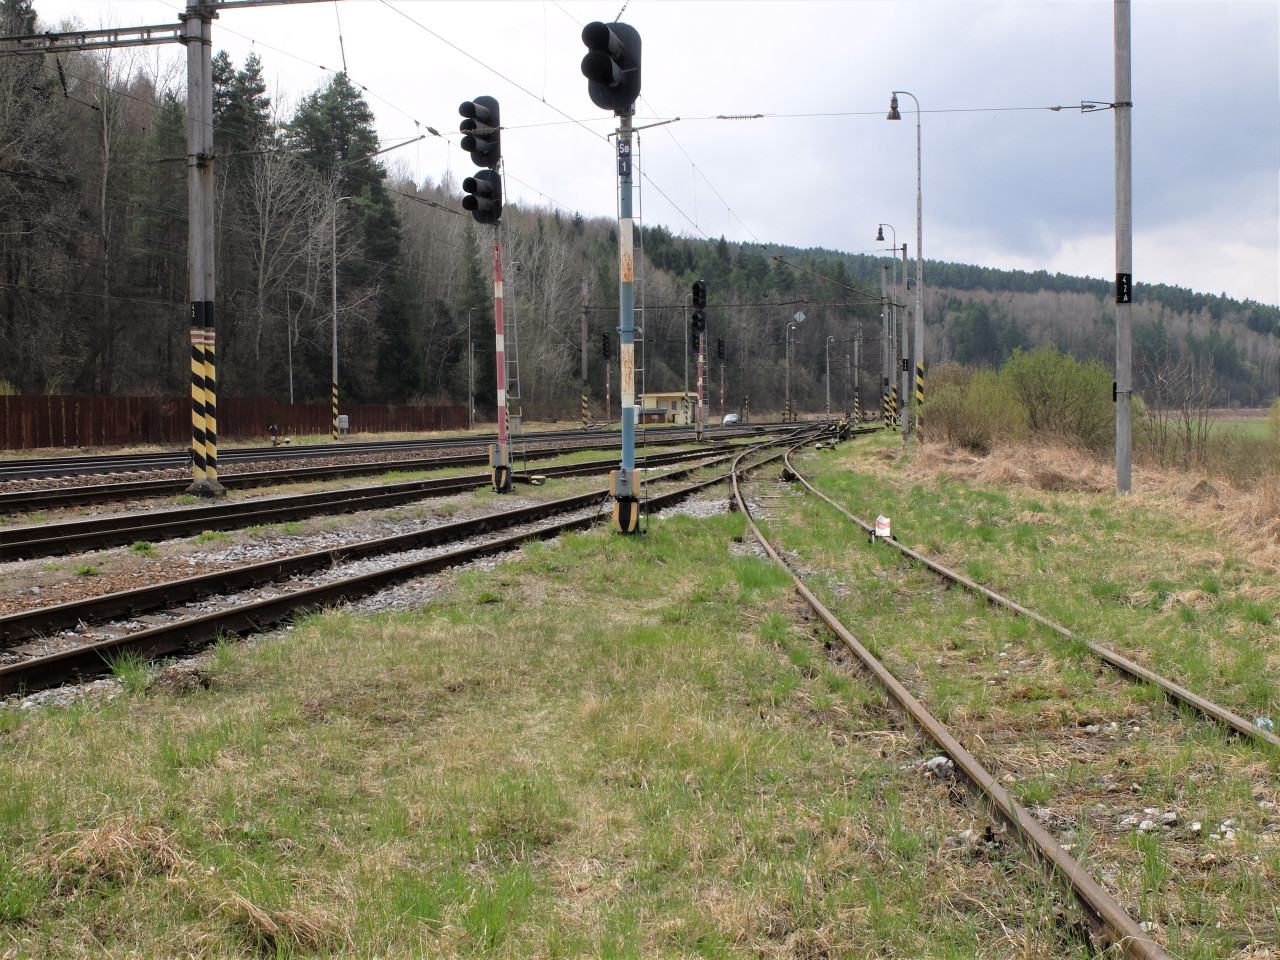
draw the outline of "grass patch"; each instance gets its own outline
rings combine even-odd
[[[130,546],[130,550],[135,554],[148,557],[155,556],[156,552],[154,545],[147,541],[137,541]]]
[[[234,534],[227,531],[205,531],[190,539],[189,542],[196,545],[201,545],[210,543],[227,542],[234,539]]]
[[[81,577],[87,577],[96,576],[100,572],[98,567],[87,563],[83,563],[75,565],[74,570],[75,575]]]

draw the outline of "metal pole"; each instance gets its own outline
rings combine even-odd
[[[901,426],[903,442],[907,442],[910,435],[910,395],[909,390],[910,378],[909,367],[910,357],[909,352],[907,316],[904,298],[899,306],[900,324],[899,347],[900,345],[901,367],[899,376],[900,384]],[[907,243],[902,244],[903,266],[903,281],[906,286],[906,263]]]
[[[497,400],[498,444],[491,448],[491,467],[494,493],[510,492],[511,487],[511,476],[508,440],[507,393],[503,306],[502,250],[500,235],[500,225],[494,223],[493,262],[495,317],[495,354]]]
[[[214,185],[213,96],[211,19],[213,11],[206,7],[211,16],[201,17],[201,58],[202,88],[201,109],[204,120],[201,126],[203,152],[207,159],[200,169],[201,185],[201,220],[205,238],[206,254],[204,261],[205,389],[205,421],[207,475],[212,493],[221,497],[225,491],[218,482],[217,447],[215,308],[216,278],[215,270]]]
[[[829,419],[830,415],[830,356],[829,351],[830,343],[836,338],[828,336],[825,344],[826,376],[826,393],[825,414]]]
[[[332,261],[331,280],[332,302],[332,353],[331,376],[331,428],[332,440],[337,441],[339,437],[338,426],[339,395],[338,390],[338,315],[336,241],[336,223],[339,201],[335,201],[332,213],[332,245],[331,249]]]
[[[1132,344],[1131,339],[1132,255],[1131,60],[1130,0],[1114,0],[1115,81],[1115,197],[1117,290],[1116,295],[1116,436],[1117,494],[1131,491],[1131,450]]]
[[[706,341],[707,337],[705,329],[700,336],[697,363],[697,424],[695,432],[698,441],[702,441],[705,416],[704,399],[704,380]]]
[[[785,395],[784,422],[790,422],[791,416],[791,391],[790,387],[791,375],[791,331],[793,327],[792,323],[787,325],[784,346],[784,350],[786,361]]]
[[[634,231],[632,215],[632,115],[628,113],[621,116],[617,147],[619,187],[620,319],[619,328],[620,338],[622,453],[621,467],[612,476],[611,491],[615,497],[614,512],[614,528],[621,533],[634,533],[638,531],[638,505],[639,485],[635,467],[635,416],[634,269]]]
[[[467,335],[468,359],[468,395],[469,429],[474,430],[474,355],[472,337],[472,314],[475,308],[468,308]]]
[[[849,415],[850,410],[849,401],[849,389],[851,374],[850,369],[850,355],[846,354],[845,358],[846,364],[846,375],[844,385],[844,396],[843,409],[846,419]]]
[[[882,327],[881,350],[882,369],[881,386],[881,398],[882,418],[886,429],[891,427],[888,396],[890,377],[890,334],[888,289],[888,265],[882,264]]]
[[[191,363],[193,480],[188,492],[215,496],[224,492],[216,476],[216,414],[210,418],[211,409],[216,405],[216,384],[209,382],[208,352],[212,333],[214,288],[213,283],[214,249],[212,239],[212,167],[211,13],[194,0],[190,1],[182,18],[188,66],[187,139],[189,246],[189,284]]]
[[[588,406],[589,394],[588,371],[588,321],[589,289],[587,277],[583,277],[581,283],[581,303],[580,326],[581,352],[581,407],[582,429],[587,430],[589,422],[589,413]]]
[[[859,324],[854,346],[853,365],[854,387],[854,408],[855,422],[860,422],[861,418],[860,397],[860,344],[862,337],[861,321]]]

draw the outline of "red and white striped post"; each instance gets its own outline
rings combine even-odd
[[[503,311],[503,289],[501,244],[498,238],[498,228],[495,224],[494,267],[495,332],[496,358],[498,444],[490,446],[491,472],[494,492],[499,493],[509,492],[511,488],[511,474],[508,439],[507,395]]]

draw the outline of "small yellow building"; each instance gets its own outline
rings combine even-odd
[[[680,425],[691,425],[696,417],[697,403],[697,393],[678,392],[645,393],[641,395],[641,408],[639,412],[639,422],[654,424],[660,423]]]

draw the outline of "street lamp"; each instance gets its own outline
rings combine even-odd
[[[827,417],[830,418],[830,357],[829,348],[831,343],[837,339],[833,336],[828,336],[825,343],[826,365],[826,408],[825,412]]]
[[[891,91],[891,105],[887,120],[900,120],[897,98],[899,94],[911,97],[915,103],[917,118],[917,271],[916,279],[917,305],[915,318],[914,359],[916,390],[916,433],[918,442],[922,442],[923,435],[921,406],[923,401],[924,357],[923,346],[924,333],[922,255],[922,214],[920,106],[917,98],[908,91]]]
[[[332,222],[332,365],[331,392],[331,424],[332,440],[337,441],[339,437],[338,390],[338,324],[337,261],[336,253],[337,247],[336,233],[337,211],[338,204],[352,200],[350,196],[336,198],[334,205],[334,214]]]

